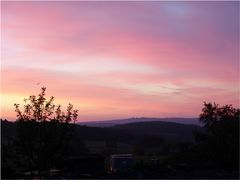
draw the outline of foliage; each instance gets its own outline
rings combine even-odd
[[[16,144],[18,148],[19,153],[26,159],[24,166],[31,171],[34,170],[41,174],[43,172],[55,167],[64,157],[67,151],[68,145],[70,141],[73,136],[73,127],[72,122],[75,123],[78,115],[78,111],[74,109],[72,104],[68,105],[66,113],[62,111],[60,105],[56,106],[54,103],[54,99],[53,95],[48,101],[45,97],[45,93],[46,89],[44,86],[38,96],[33,95],[26,99],[22,110],[20,110],[19,104],[15,104],[15,111],[17,114],[17,139]]]
[[[206,130],[205,132],[196,132],[195,137],[197,148],[200,153],[200,158],[207,163],[220,167],[225,167],[237,169],[239,164],[238,162],[239,158],[239,124],[240,110],[232,107],[232,105],[219,106],[218,104],[214,103],[206,103],[205,101],[202,111],[200,115],[200,122],[202,122]]]

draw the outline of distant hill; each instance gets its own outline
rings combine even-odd
[[[99,121],[87,122],[80,122],[77,124],[81,125],[85,125],[91,127],[109,127],[117,125],[132,123],[137,122],[160,122],[158,121],[166,122],[174,122],[184,124],[189,124],[200,125],[199,120],[198,118],[152,118],[142,117],[140,118],[130,118],[126,119],[112,120]]]
[[[197,125],[187,124],[189,125],[172,122],[156,121],[152,121],[150,122],[137,122],[119,125],[114,125],[113,129],[125,131],[127,133],[132,133],[136,135],[152,136],[156,136],[161,137],[168,140],[190,141],[194,140],[193,139],[192,132],[197,129],[200,131],[201,127]]]
[[[112,141],[124,142],[129,143],[138,141],[147,138],[153,137],[162,138],[166,140],[175,141],[192,141],[192,134],[193,130],[197,129],[201,129],[201,127],[197,125],[189,125],[172,122],[154,121],[136,122],[124,124],[113,125],[109,127],[92,127],[80,125],[76,125],[76,129],[77,137],[83,140],[107,141],[109,140]],[[2,132],[1,133],[3,138],[6,137],[11,137],[15,136],[16,130],[16,126],[14,122],[1,121],[1,128]]]

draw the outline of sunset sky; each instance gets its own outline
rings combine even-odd
[[[201,111],[204,101],[210,102],[214,101],[222,105],[231,104],[239,108],[239,2],[45,2],[1,2],[1,117],[15,120],[14,103],[23,104],[23,99],[33,94],[38,94],[42,86],[47,86],[47,97],[55,96],[56,102],[62,104],[65,108],[69,101],[79,110],[79,121],[116,119],[132,117],[197,117]]]

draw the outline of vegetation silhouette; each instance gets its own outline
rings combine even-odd
[[[62,112],[61,105],[55,105],[53,96],[52,95],[48,101],[45,97],[46,88],[42,87],[40,92],[37,96],[33,95],[28,98],[29,99],[24,99],[25,103],[21,111],[19,104],[15,104],[15,111],[17,114],[17,119],[16,124],[17,128],[16,145],[18,151],[22,157],[22,159],[26,159],[23,164],[31,173],[33,170],[39,175],[37,176],[42,176],[44,172],[48,171],[52,168],[56,168],[56,165],[60,163],[63,160],[64,156],[67,152],[69,143],[74,135],[73,126],[71,123],[75,123],[78,115],[78,110],[74,109],[72,104],[69,104],[66,112]]]
[[[205,132],[198,132],[200,131],[195,132],[196,149],[198,149],[200,155],[199,157],[208,164],[217,167],[221,168],[238,169],[239,167],[239,127],[240,109],[234,108],[230,105],[219,106],[218,104],[214,103],[208,103],[204,102],[204,106],[201,113],[199,117],[200,122],[205,126]]]
[[[22,111],[17,103],[15,106],[18,117],[17,122],[10,122],[6,120],[1,120],[2,134],[2,178],[27,178],[32,177],[45,178],[55,178],[47,172],[51,169],[57,169],[60,173],[55,176],[56,180],[61,178],[68,179],[91,178],[95,179],[104,178],[108,179],[133,178],[140,178],[144,179],[151,178],[171,178],[175,179],[184,178],[216,178],[227,179],[239,178],[239,122],[240,110],[230,105],[221,106],[215,103],[204,103],[199,119],[203,126],[189,125],[167,122],[137,122],[103,128],[82,126],[74,123],[77,117],[77,110],[74,110],[72,105],[69,105],[65,114],[61,110],[61,106],[55,106],[53,102],[54,98],[45,99],[45,94],[46,88],[43,88],[38,96],[31,96],[26,100]],[[112,173],[107,170],[110,158],[112,154],[122,154],[120,153],[133,154],[136,163],[129,172],[121,173]],[[34,171],[39,172],[37,176],[26,176],[25,173]]]
[[[171,157],[168,163],[174,166],[174,169],[180,169],[185,168],[190,170],[191,168],[191,173],[177,175],[177,177],[182,176],[182,177],[190,175],[191,177],[198,178],[227,178],[225,179],[234,178],[239,178],[239,122],[240,112],[239,108],[235,108],[231,105],[227,105],[221,106],[215,103],[206,103],[205,101],[203,106],[202,111],[199,116],[199,120],[203,125],[203,129],[193,131],[194,140],[194,144],[189,144],[182,149],[182,150]]]

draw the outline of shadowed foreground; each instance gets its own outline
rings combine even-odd
[[[55,106],[53,102],[54,98],[52,96],[49,101],[45,99],[45,87],[38,96],[30,96],[22,112],[20,106],[16,104],[17,122],[10,122],[6,120],[1,120],[1,130],[2,128],[1,140],[2,166],[1,175],[3,179],[31,178],[58,179],[63,178],[67,179],[116,178],[141,178],[145,179],[150,178],[219,178],[228,179],[239,178],[239,109],[235,109],[231,105],[221,106],[214,103],[205,103],[199,118],[204,127],[166,122],[137,122],[101,128],[99,127],[90,127],[78,125],[74,123],[77,116],[77,110],[73,110],[73,106],[70,104],[65,112],[61,111],[61,106]]]

